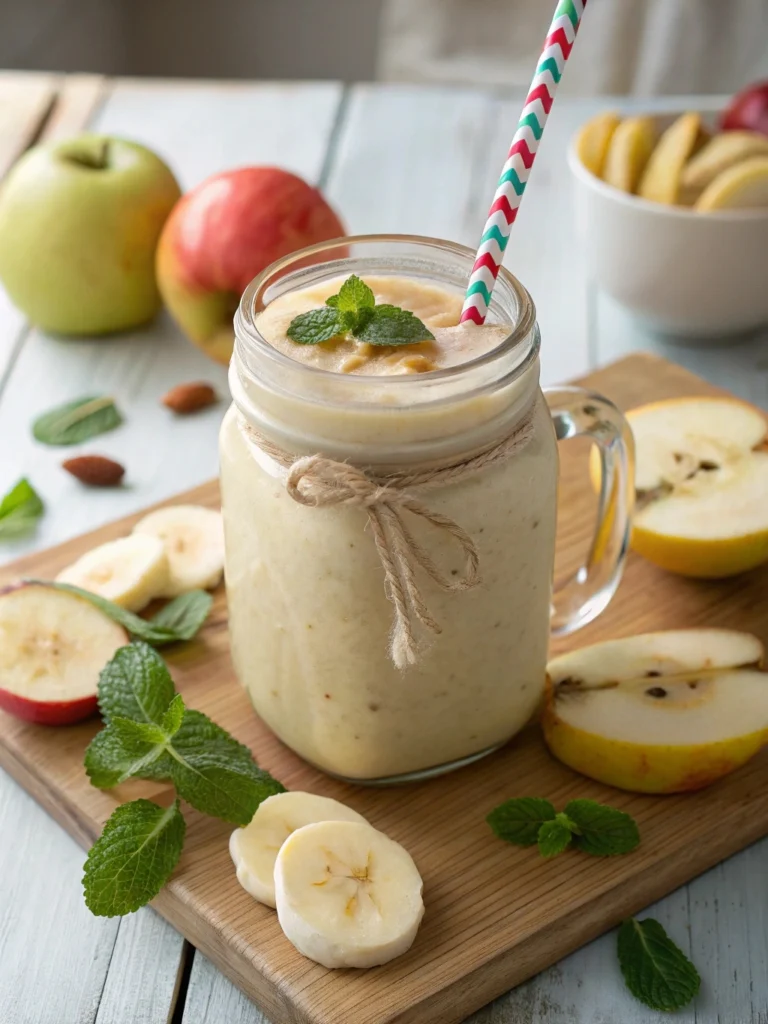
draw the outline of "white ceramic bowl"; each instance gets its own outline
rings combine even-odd
[[[697,213],[689,209],[653,203],[609,186],[586,169],[577,156],[572,141],[567,157],[575,185],[575,216],[589,271],[595,283],[653,329],[694,342],[716,339],[738,334],[768,323],[768,210]]]

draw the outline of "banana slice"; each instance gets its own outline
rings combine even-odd
[[[609,146],[614,133],[620,122],[620,117],[613,111],[599,114],[587,121],[579,131],[576,140],[576,152],[583,165],[596,176],[601,178]]]
[[[422,896],[423,883],[413,860],[404,848],[366,823],[325,821],[304,826],[293,833],[280,847],[275,866],[275,887],[278,918],[285,935],[303,955],[329,968],[366,967],[381,965],[406,952],[412,945],[424,912]]]
[[[603,172],[603,179],[609,184],[625,192],[634,193],[638,182],[653,149],[656,136],[655,120],[649,116],[628,118],[621,122],[614,131],[607,150]]]
[[[745,160],[720,173],[703,192],[696,203],[695,209],[704,212],[726,209],[735,209],[764,208],[768,207],[768,155]]]
[[[249,825],[234,831],[230,839],[230,852],[237,871],[237,878],[243,888],[259,901],[271,907],[275,907],[274,867],[277,854],[285,840],[296,830],[309,824],[324,821],[352,821],[367,824],[366,819],[352,809],[333,799],[299,791],[291,791],[271,796],[261,803]]]
[[[158,537],[165,545],[170,567],[169,582],[160,596],[171,598],[195,589],[211,589],[217,586],[221,580],[224,566],[224,542],[221,512],[195,505],[175,505],[159,509],[142,518],[134,528],[134,534]]]
[[[701,119],[697,113],[687,113],[676,119],[673,123],[661,136],[650,156],[638,185],[637,194],[648,200],[671,205],[677,202],[680,189],[681,177],[684,165],[694,151],[701,132]]]
[[[88,552],[58,575],[56,580],[74,585],[99,595],[131,611],[140,611],[153,599],[162,595],[168,587],[169,575],[169,566],[164,544],[158,538],[140,534],[133,535],[100,545]]]
[[[755,156],[768,155],[768,138],[756,132],[742,131],[727,131],[714,136],[688,163],[684,169],[681,178],[681,185],[684,190],[703,190],[721,173],[730,167],[744,160]]]

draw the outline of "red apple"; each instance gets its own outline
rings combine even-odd
[[[741,130],[754,131],[768,136],[768,81],[752,84],[734,96],[727,108],[721,116],[720,125],[723,131],[734,130]]]
[[[158,285],[167,307],[186,335],[212,358],[222,363],[229,362],[234,342],[232,319],[244,289],[257,274],[276,260],[309,245],[343,236],[346,229],[320,192],[295,175],[274,167],[248,167],[212,176],[183,197],[175,207],[165,225],[158,246],[156,262]]]
[[[45,584],[24,582],[0,591],[0,709],[24,720],[47,725],[70,724],[84,719],[97,712],[97,688],[100,672],[118,649],[128,643],[129,638],[125,630],[85,599]]]

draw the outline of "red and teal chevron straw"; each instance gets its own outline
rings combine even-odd
[[[543,131],[567,60],[571,52],[587,0],[559,0],[537,66],[497,188],[472,270],[460,321],[472,320],[479,325],[485,321],[492,293],[517,212],[522,199]]]

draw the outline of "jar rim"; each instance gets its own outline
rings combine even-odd
[[[279,258],[258,274],[245,289],[234,318],[235,346],[246,346],[260,358],[267,358],[276,366],[309,374],[313,380],[331,379],[337,380],[344,375],[300,362],[278,350],[262,337],[256,326],[256,317],[266,305],[257,308],[267,289],[278,280],[290,279],[289,268],[295,264],[297,270],[326,265],[311,260],[324,252],[364,244],[397,244],[422,246],[426,249],[440,250],[467,259],[470,273],[476,252],[460,243],[434,237],[395,233],[377,233],[346,236],[314,244]],[[529,292],[513,274],[502,266],[497,277],[515,296],[519,314],[508,336],[495,347],[463,363],[423,373],[385,376],[377,378],[398,390],[417,387],[427,381],[435,383],[466,375],[508,355],[528,340],[530,349],[515,367],[515,376],[523,374],[538,357],[540,341],[536,325],[536,309]],[[357,374],[355,379],[371,381],[371,376]]]

